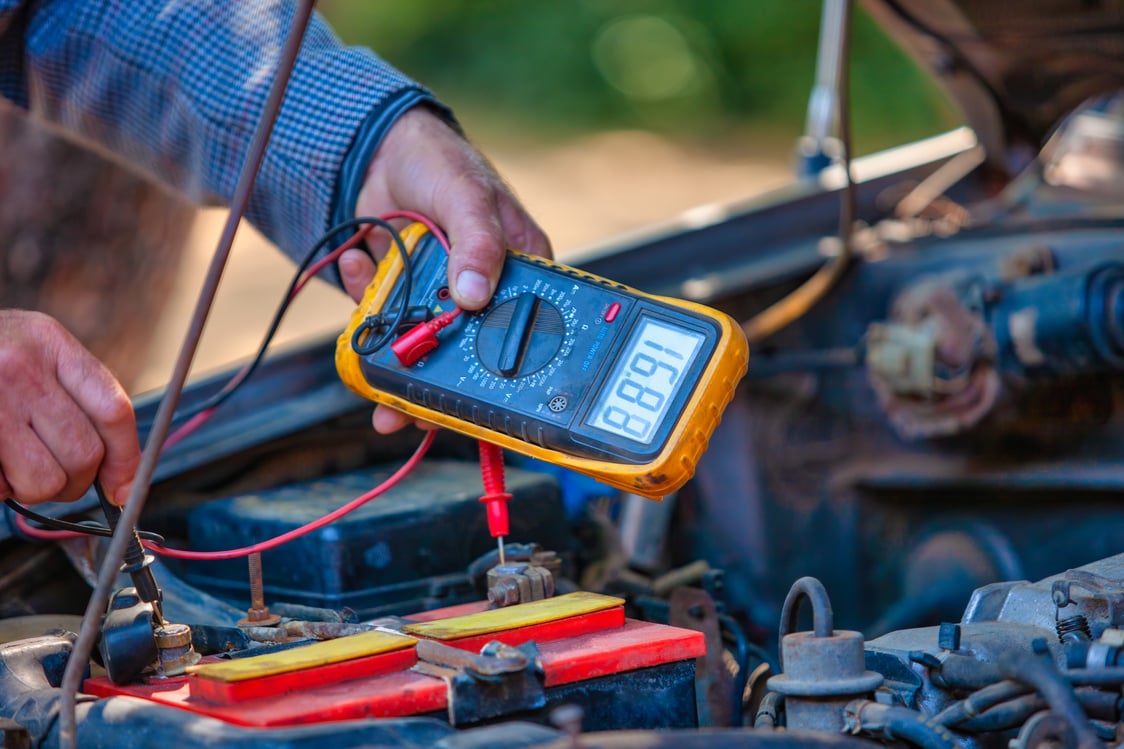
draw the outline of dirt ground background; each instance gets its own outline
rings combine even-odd
[[[646,132],[603,132],[561,145],[530,149],[506,149],[500,144],[480,143],[547,232],[560,259],[574,261],[593,246],[609,241],[615,236],[662,223],[693,207],[749,198],[785,184],[790,178],[790,154],[776,147],[753,152],[723,154],[689,148]],[[293,273],[293,265],[250,226],[242,226],[196,358],[193,373],[211,372],[252,355]],[[223,210],[201,210],[190,235],[184,265],[157,328],[154,345],[134,389],[138,393],[161,387],[168,379],[225,217]],[[296,300],[274,342],[281,346],[312,337],[337,332],[345,323],[353,305],[340,292],[324,283],[315,283]]]

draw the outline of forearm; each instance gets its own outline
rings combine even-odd
[[[164,0],[53,0],[32,4],[14,0],[0,0],[0,93],[43,117],[105,148],[201,202],[228,202],[271,82],[283,41],[294,14],[295,2],[276,1],[171,3]],[[308,32],[249,207],[248,218],[287,252],[297,257],[336,219],[350,215],[366,164],[388,127],[410,106],[432,99],[428,93],[367,51],[343,47],[319,18]]]

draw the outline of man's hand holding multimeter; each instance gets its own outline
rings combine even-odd
[[[747,366],[748,348],[740,327],[724,314],[696,304],[653,296],[537,257],[510,252],[493,300],[479,312],[460,314],[437,334],[437,346],[420,358],[401,360],[389,344],[371,350],[372,322],[397,311],[402,303],[435,319],[454,308],[446,281],[447,254],[425,228],[415,224],[404,232],[412,282],[409,299],[403,299],[405,267],[397,252],[385,258],[337,345],[337,367],[344,382],[356,393],[443,427],[590,475],[613,487],[656,498],[679,488],[691,474]]]

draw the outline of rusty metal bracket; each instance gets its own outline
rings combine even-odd
[[[515,648],[496,641],[489,642],[476,654],[431,640],[419,640],[416,646],[418,659],[415,671],[445,680],[448,691],[448,719],[451,725],[459,726],[514,713],[543,707],[546,703],[543,669],[538,649],[533,641]]]
[[[700,726],[730,726],[735,724],[733,709],[733,679],[726,667],[723,658],[724,649],[716,603],[706,591],[696,588],[682,587],[674,590],[670,598],[669,623],[674,626],[703,632],[708,652],[696,660],[696,699]]]
[[[1117,616],[1124,603],[1124,588],[1116,581],[1081,569],[1070,569],[1060,579],[1054,581],[1051,586],[1051,597],[1057,608],[1061,609],[1077,602],[1073,595],[1073,588],[1079,588],[1088,592],[1091,599],[1102,601],[1107,605],[1108,623],[1110,627],[1119,624]]]

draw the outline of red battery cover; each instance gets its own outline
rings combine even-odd
[[[141,683],[119,686],[102,677],[87,679],[83,691],[101,697],[120,695],[137,697],[248,727],[283,726],[370,717],[402,717],[446,710],[447,688],[443,680],[409,670],[417,660],[414,647],[403,649],[242,681],[224,682],[193,675],[169,678],[149,678]],[[699,632],[625,618],[622,605],[501,631],[458,638],[441,638],[442,643],[475,652],[491,639],[515,646],[534,640],[540,651],[547,688],[701,657],[706,651],[704,636]],[[450,622],[488,609],[484,602],[428,612],[407,618],[419,622]],[[219,662],[218,657],[208,656],[203,662]]]

